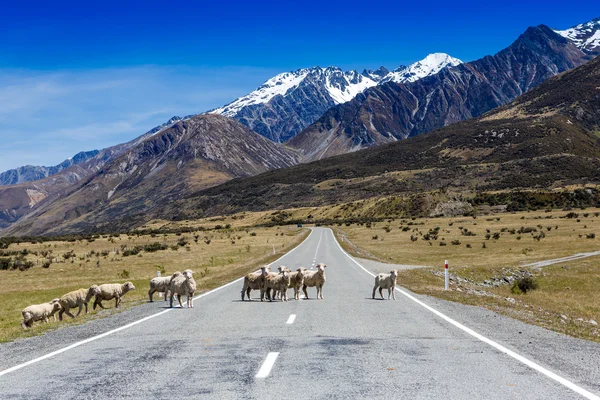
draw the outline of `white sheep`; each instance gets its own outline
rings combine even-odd
[[[264,293],[271,302],[275,296],[276,291],[279,291],[280,295],[280,299],[283,301],[288,301],[287,294],[287,289],[290,284],[290,274],[289,269],[280,267],[281,272],[277,273],[269,273],[265,278],[264,285],[261,296],[261,300],[264,300]],[[274,292],[272,297],[270,292],[272,288]]]
[[[168,276],[166,277],[155,277],[150,280],[150,288],[148,292],[150,302],[153,302],[153,294],[156,292],[165,293],[164,301],[166,301],[168,296],[170,283],[172,276]]]
[[[284,270],[290,273],[290,283],[288,288],[294,288],[294,298],[299,301],[300,292],[300,288],[302,287],[304,280],[304,276],[307,270],[306,268],[299,268],[294,272],[283,266],[279,267],[280,272]],[[274,291],[274,296],[277,296],[277,291]]]
[[[375,278],[375,285],[372,294],[372,298],[375,299],[376,290],[379,286],[379,291],[382,299],[384,299],[382,289],[388,289],[388,301],[390,298],[390,294],[395,301],[395,291],[398,272],[397,270],[393,270],[388,274],[382,273],[378,274]]]
[[[56,322],[56,317],[54,314],[61,309],[58,297],[49,302],[35,305],[31,305],[22,310],[23,322],[22,320],[21,326],[25,329],[32,327],[34,321],[38,321],[42,320],[47,324],[49,316],[53,316]]]
[[[197,288],[196,283],[193,277],[193,271],[189,270],[185,270],[181,276],[177,276],[174,274],[171,280],[170,285],[170,307],[173,307],[173,300],[176,294],[180,307],[184,307],[181,301],[181,296],[187,295],[187,304],[188,308],[193,308],[193,295]]]
[[[264,265],[259,272],[251,273],[245,276],[244,281],[243,287],[241,293],[241,300],[244,301],[245,294],[250,302],[251,298],[250,296],[251,290],[261,290],[261,301],[262,299],[262,292],[264,284],[265,277],[269,274],[269,265]]]
[[[79,316],[82,310],[83,306],[85,306],[85,313],[88,314],[88,304],[92,297],[93,297],[100,293],[100,289],[98,285],[93,285],[87,289],[81,289],[67,293],[60,298],[59,301],[61,308],[59,312],[59,320],[62,321],[63,319],[63,313],[65,313],[72,318],[76,317],[72,314],[68,311],[72,308],[79,307],[78,312],[76,316]]]
[[[307,300],[309,298],[307,292],[307,287],[317,287],[317,299],[323,299],[323,286],[326,281],[326,277],[324,268],[328,267],[324,263],[320,263],[315,267],[318,268],[314,271],[307,271],[304,275],[303,285],[302,286],[304,294]]]
[[[122,297],[131,290],[135,290],[135,286],[131,282],[127,282],[123,284],[103,284],[99,286],[100,291],[101,292],[95,295],[95,300],[93,306],[94,311],[97,305],[104,309],[105,308],[102,304],[102,300],[108,300],[115,299],[115,308],[118,308]]]

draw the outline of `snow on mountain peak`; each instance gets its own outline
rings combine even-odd
[[[461,64],[462,61],[447,54],[443,53],[433,53],[424,58],[424,59],[414,63],[407,67],[401,67],[389,73],[380,83],[391,81],[399,83],[413,82],[428,76],[436,74],[442,69],[448,66],[455,66]]]
[[[589,22],[575,26],[565,30],[556,30],[555,32],[564,37],[570,40],[579,48],[586,51],[594,51],[592,52],[600,51],[600,17]]]

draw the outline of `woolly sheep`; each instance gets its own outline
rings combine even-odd
[[[169,276],[165,277],[155,277],[150,280],[150,288],[148,292],[150,302],[153,302],[153,294],[156,292],[165,293],[164,301],[167,301],[167,295],[168,297],[170,282],[173,276]]]
[[[53,316],[56,322],[56,317],[54,314],[61,309],[58,297],[51,301],[47,303],[39,304],[35,305],[31,305],[22,310],[23,322],[22,320],[21,326],[25,329],[32,327],[34,321],[38,321],[43,320],[46,324],[48,321],[48,317]]]
[[[79,307],[79,309],[76,316],[79,316],[82,310],[83,306],[85,306],[85,313],[88,314],[88,304],[92,297],[93,297],[100,293],[100,289],[98,285],[93,285],[87,289],[81,289],[74,291],[68,293],[62,296],[59,301],[61,308],[59,312],[59,320],[62,321],[63,319],[63,313],[65,313],[72,318],[76,317],[72,314],[68,311],[72,308]]]
[[[135,286],[131,282],[127,282],[123,284],[103,284],[99,286],[100,293],[96,294],[94,303],[92,308],[95,310],[97,305],[104,309],[105,308],[102,304],[102,300],[108,300],[115,299],[115,308],[118,308],[122,297],[131,290],[135,290]]]
[[[249,301],[252,301],[250,296],[251,290],[261,290],[261,301],[262,299],[262,292],[264,284],[264,279],[269,273],[269,265],[264,265],[259,272],[251,273],[246,275],[241,293],[241,300],[244,301],[245,294]]]
[[[307,287],[317,287],[317,299],[323,299],[323,286],[326,281],[326,277],[324,268],[328,267],[324,263],[320,263],[316,265],[317,270],[313,271],[307,271],[304,275],[304,279],[302,287],[306,298],[309,299],[307,292]]]
[[[193,295],[197,288],[195,280],[193,278],[193,271],[189,270],[185,270],[181,276],[173,276],[170,283],[170,307],[173,307],[173,300],[175,295],[177,295],[177,298],[181,308],[183,308],[183,304],[181,302],[181,296],[187,295],[187,304],[188,308],[193,308]]]
[[[279,291],[281,295],[280,297],[282,301],[288,301],[287,294],[287,289],[290,284],[290,271],[286,268],[284,269],[280,268],[280,272],[276,274],[272,273],[268,274],[265,278],[263,291],[263,295],[261,295],[261,300],[265,299],[264,298],[264,293],[266,293],[268,300],[272,301],[275,296],[275,291]],[[272,297],[270,292],[273,288],[274,292]]]
[[[285,270],[290,273],[290,283],[288,288],[294,288],[294,298],[299,301],[300,292],[300,288],[302,287],[304,280],[304,275],[308,269],[304,268],[299,268],[294,272],[293,272],[287,268],[282,266],[283,267],[279,267],[280,271]],[[274,293],[275,297],[277,294],[277,290]]]
[[[390,294],[395,301],[395,291],[398,272],[397,270],[393,270],[388,274],[382,273],[378,274],[375,278],[375,285],[373,289],[372,298],[375,299],[376,290],[379,286],[379,291],[382,299],[384,299],[382,291],[384,289],[388,289],[388,301],[390,298]]]

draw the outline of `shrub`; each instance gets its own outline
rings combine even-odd
[[[256,232],[250,232],[250,234],[248,235],[252,236],[256,236]]]
[[[589,239],[595,239],[596,236],[595,233],[589,233],[591,234],[586,234],[586,237]]]
[[[450,243],[453,245],[459,245],[461,244],[460,240],[454,240]]]
[[[146,252],[154,252],[168,249],[168,245],[166,244],[162,244],[158,242],[153,242],[155,243],[145,245],[142,249]]]
[[[12,258],[8,257],[9,258],[0,258],[0,270],[7,270],[11,268],[12,264]]]
[[[374,235],[372,238],[372,240],[377,240],[378,239],[378,235]]]
[[[128,270],[124,269],[122,271],[117,274],[121,279],[125,279],[129,278],[130,274],[130,272]]]
[[[515,286],[524,294],[525,294],[529,291],[533,290],[538,289],[539,286],[536,280],[535,280],[531,277],[524,277],[519,279],[513,284],[513,289]]]
[[[440,241],[439,244],[441,246],[446,246],[447,245],[444,241]]]

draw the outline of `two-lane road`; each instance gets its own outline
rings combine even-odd
[[[486,336],[477,337],[399,292],[396,301],[371,300],[373,277],[341,250],[330,229],[316,227],[305,241],[272,266],[283,264],[294,270],[300,266],[311,267],[320,262],[327,264],[324,300],[315,300],[316,290],[309,287],[310,300],[295,301],[290,290],[290,302],[258,302],[258,292],[253,292],[254,302],[240,302],[241,280],[196,300],[194,309],[176,309],[0,376],[0,399],[95,398],[204,398],[227,399],[252,398],[321,399],[342,398],[505,399],[512,398],[545,399],[594,398],[600,393],[598,367],[589,364],[600,359],[599,346],[595,343],[579,341],[495,315],[491,312],[423,297],[418,298],[465,325]],[[556,352],[572,348],[562,363]],[[549,343],[546,355],[542,342],[549,339],[557,342]],[[155,302],[156,312],[162,312],[163,302]],[[256,377],[261,367],[266,377]],[[44,336],[51,341],[55,331]],[[509,354],[493,344],[514,352]],[[0,368],[14,367],[3,363]]]

